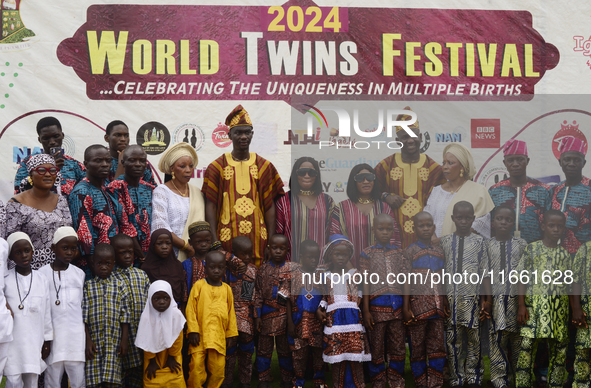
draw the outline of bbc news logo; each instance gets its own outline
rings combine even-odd
[[[471,119],[471,148],[500,148],[500,119]]]

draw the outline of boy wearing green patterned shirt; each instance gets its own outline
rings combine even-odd
[[[573,263],[573,295],[571,299],[571,304],[573,313],[572,318],[572,322],[577,329],[575,344],[575,353],[576,353],[574,366],[575,376],[575,383],[577,388],[587,388],[591,387],[591,368],[590,364],[591,346],[591,331],[588,326],[587,319],[591,313],[591,260],[587,259],[591,252],[591,240],[580,246],[575,256]]]
[[[566,225],[566,219],[563,213],[557,210],[547,210],[544,215],[542,225],[543,239],[532,243],[526,247],[517,270],[521,281],[519,285],[519,296],[518,323],[523,325],[521,329],[522,345],[517,365],[516,380],[516,388],[532,388],[533,372],[533,365],[538,344],[540,340],[547,340],[549,349],[550,359],[548,374],[548,387],[562,387],[566,372],[566,353],[568,342],[568,325],[569,305],[568,286],[564,280],[570,270],[570,255],[564,248],[559,245],[559,241],[563,236]],[[525,278],[524,274],[528,275],[529,281],[524,282]]]

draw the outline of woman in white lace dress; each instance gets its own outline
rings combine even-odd
[[[490,212],[494,208],[494,204],[485,186],[471,180],[477,172],[472,155],[466,147],[458,143],[453,143],[444,148],[442,170],[447,182],[439,186],[434,187],[430,195],[424,210],[433,216],[436,229],[434,238],[438,239],[455,231],[455,225],[451,219],[453,207],[458,201],[469,201],[474,207],[476,218],[472,226],[473,231],[486,238],[490,238]]]
[[[168,230],[172,233],[175,252],[181,261],[194,255],[194,251],[189,243],[188,226],[192,223],[198,221],[204,221],[205,217],[204,198],[199,188],[189,183],[198,162],[198,157],[194,148],[186,143],[177,143],[166,151],[162,156],[159,163],[159,170],[173,178],[155,188],[152,201],[153,209],[151,230],[157,230],[162,228]]]

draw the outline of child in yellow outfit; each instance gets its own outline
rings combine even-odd
[[[225,273],[225,257],[220,251],[213,251],[206,254],[205,261],[206,278],[198,281],[194,284],[187,303],[186,314],[188,328],[189,352],[191,357],[188,387],[202,387],[207,379],[207,388],[219,388],[224,381],[225,360],[227,344],[227,339],[238,336],[237,326],[231,287],[221,281]]]
[[[150,285],[147,300],[139,322],[135,344],[139,348],[144,350],[144,373],[143,384],[144,388],[158,387],[177,388],[185,388],[186,386],[182,370],[182,358],[181,351],[183,344],[183,330],[186,320],[179,309],[172,295],[172,289],[169,283],[159,279]]]

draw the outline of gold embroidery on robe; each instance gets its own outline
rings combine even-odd
[[[229,201],[228,194],[229,193],[225,192],[223,193],[223,197],[222,210],[220,219],[222,223],[223,224],[227,224],[231,221],[230,206]]]
[[[404,180],[403,183],[403,192],[405,197],[412,197],[417,193],[418,189],[419,169],[422,168],[426,160],[426,155],[421,154],[418,163],[404,163],[402,160],[401,153],[396,153],[395,156],[395,161],[397,165],[401,166],[403,173]],[[427,172],[427,179],[428,177],[428,170]]]
[[[250,221],[242,220],[239,224],[239,232],[243,234],[248,234],[251,232],[252,228],[252,224]]]
[[[414,224],[413,220],[407,220],[404,225],[404,231],[407,233],[414,233]]]
[[[416,214],[421,211],[421,207],[420,203],[417,199],[410,197],[411,198],[406,198],[405,202],[403,204],[400,209],[401,209],[402,214],[407,216],[408,217],[412,217]]]
[[[267,229],[265,227],[261,227],[260,232],[261,239],[266,240],[267,240]]]
[[[400,167],[396,167],[396,168],[391,169],[390,174],[391,179],[395,181],[401,178],[403,174],[403,172],[401,168]]]
[[[244,195],[248,194],[251,191],[250,168],[256,161],[256,153],[250,153],[250,158],[246,161],[235,161],[232,157],[231,153],[226,153],[225,156],[228,164],[234,171],[235,189],[239,194]]]
[[[226,166],[223,171],[223,178],[226,180],[231,180],[234,175],[234,171],[233,167],[229,166]]]
[[[427,181],[429,177],[429,171],[427,168],[423,167],[421,167],[418,171],[419,178],[423,181]]]
[[[257,165],[253,165],[251,166],[250,167],[250,173],[253,179],[258,179],[258,169]]]
[[[237,214],[245,218],[249,216],[253,213],[256,208],[254,203],[251,198],[245,197],[240,197],[236,202],[234,206],[234,208]]]
[[[227,241],[231,239],[232,233],[230,229],[226,227],[220,230],[220,240],[223,241]]]

